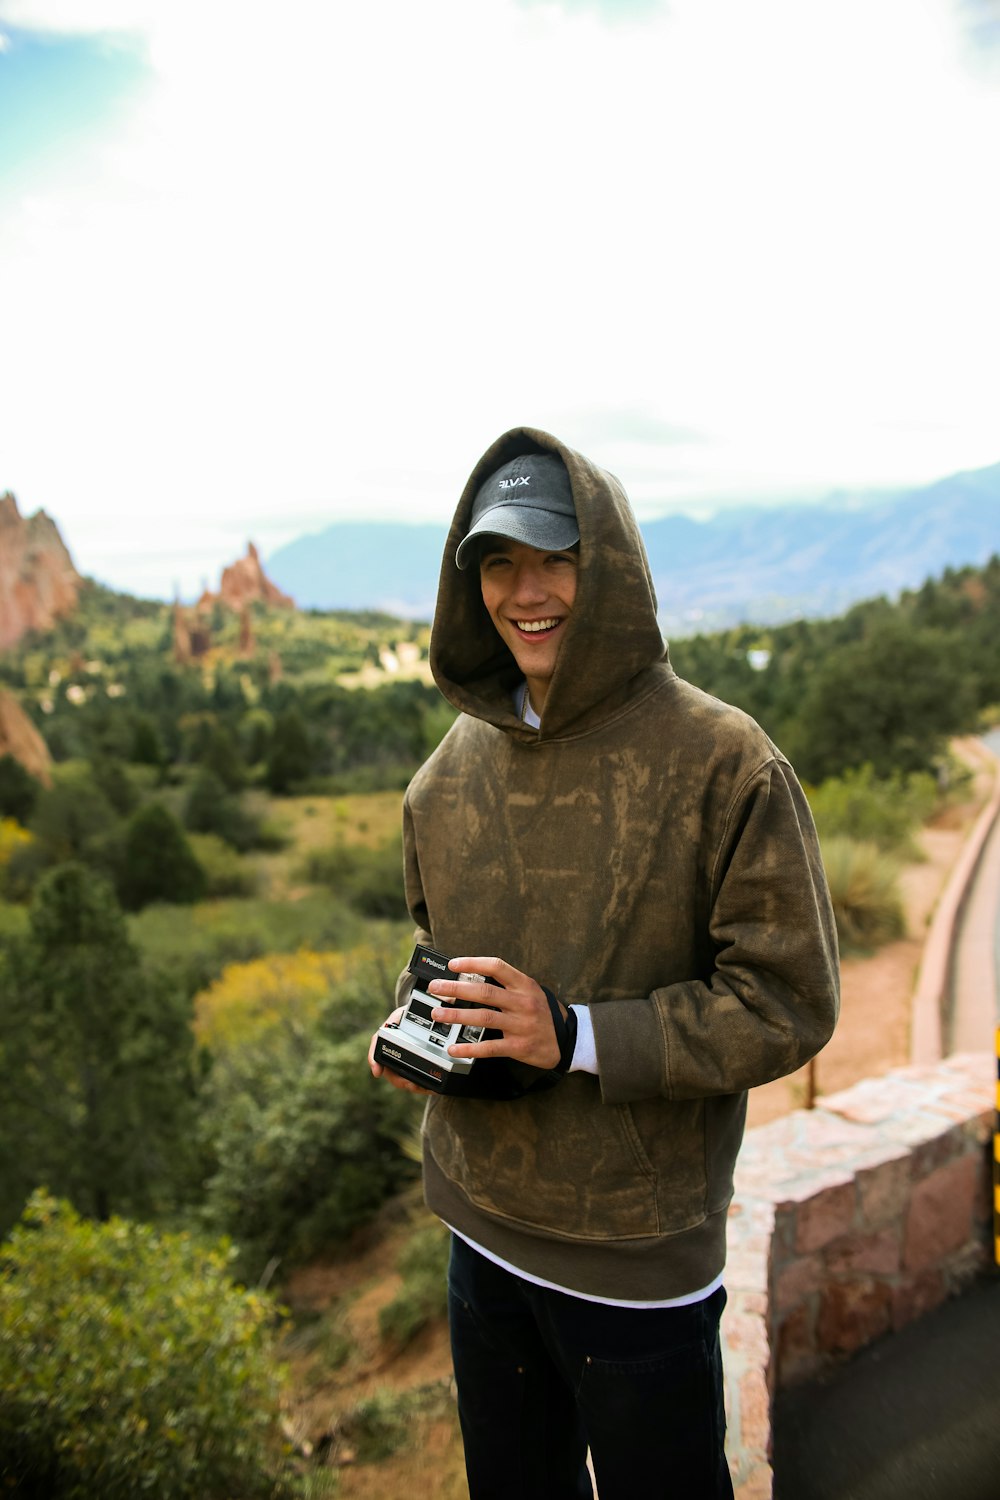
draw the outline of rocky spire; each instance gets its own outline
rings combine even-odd
[[[54,521],[41,509],[26,519],[21,516],[14,495],[8,492],[0,496],[0,649],[15,645],[29,630],[49,630],[57,619],[72,612],[76,604],[81,581]]]

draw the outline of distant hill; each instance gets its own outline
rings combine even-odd
[[[821,503],[765,508],[727,508],[703,523],[677,514],[642,524],[666,634],[687,634],[743,622],[778,623],[794,618],[836,615],[857,600],[916,586],[949,566],[980,565],[1000,549],[1000,463],[987,468],[955,475],[924,488],[883,496],[832,495]],[[350,609],[378,608],[407,618],[431,618],[446,527],[383,523],[339,523],[278,549],[267,562],[269,576],[303,608]]]
[[[346,522],[333,524],[319,533],[303,536],[275,551],[267,561],[267,574],[278,587],[293,597],[299,608],[359,610],[374,609],[405,618],[429,619],[432,614],[447,527],[442,525],[381,522]]]

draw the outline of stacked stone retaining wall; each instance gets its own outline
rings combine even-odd
[[[996,1067],[994,1056],[976,1053],[898,1070],[821,1099],[814,1111],[801,1110],[748,1132],[737,1168],[735,1197],[729,1214],[728,1305],[723,1321],[729,1431],[728,1448],[737,1500],[771,1500],[771,1410],[776,1389],[808,1377],[937,1306],[990,1262],[992,1210],[991,1159]]]

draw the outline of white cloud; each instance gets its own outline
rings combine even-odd
[[[643,504],[745,490],[914,478],[996,460],[999,210],[991,184],[1000,105],[961,70],[944,1],[674,0],[668,16],[625,28],[503,0],[397,0],[351,7],[287,0],[280,12],[214,0],[0,0],[0,21],[93,33],[139,22],[153,77],[133,115],[74,176],[9,206],[0,223],[0,256],[9,297],[0,378],[7,469],[0,480],[64,520],[83,566],[96,567],[117,527],[163,551],[211,519],[225,540],[316,528],[338,513],[446,516],[468,467],[497,432],[520,421],[550,427],[617,470]],[[703,435],[687,444],[605,438],[593,449],[593,412],[620,412]]]
[[[163,0],[3,0],[0,4],[0,20],[10,26],[28,30],[70,35],[91,35],[112,32],[143,32],[155,25],[157,13],[163,9]]]

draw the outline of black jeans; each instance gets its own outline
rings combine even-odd
[[[611,1307],[533,1285],[501,1269],[453,1235],[449,1281],[449,1307],[453,1359],[471,1500],[593,1500],[585,1453],[589,1444],[601,1500],[732,1500],[733,1490],[724,1452],[725,1423],[719,1325],[726,1294],[721,1288],[704,1301],[678,1308],[645,1310]]]

